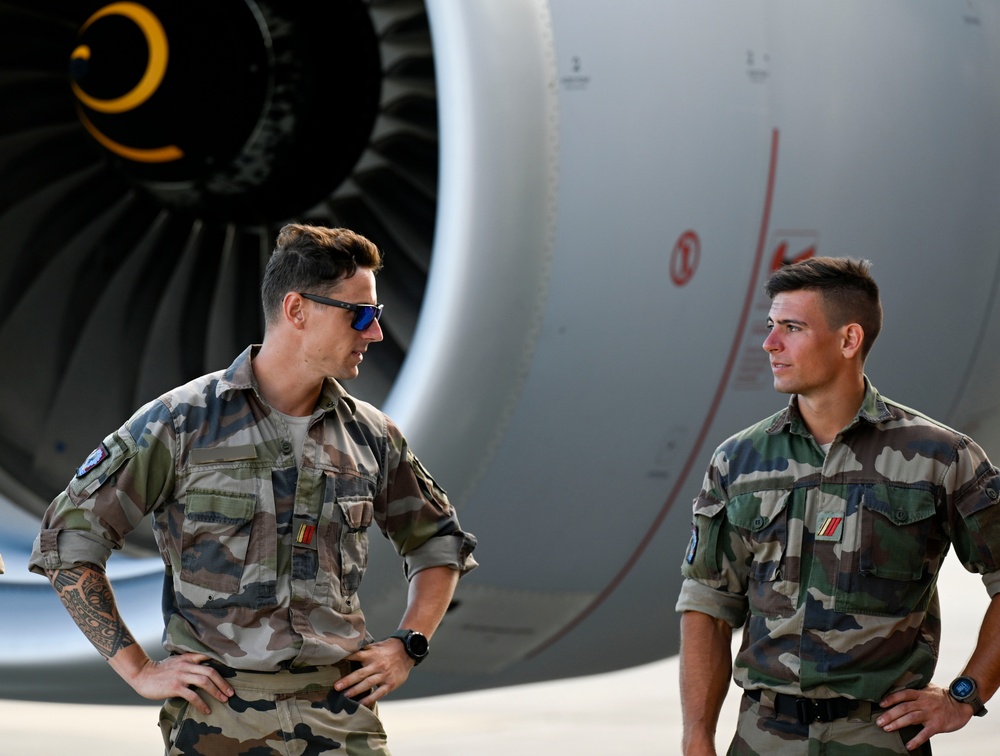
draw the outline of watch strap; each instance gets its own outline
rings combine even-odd
[[[409,657],[414,661],[414,666],[418,665],[428,656],[429,650],[429,643],[423,634],[408,628],[401,628],[392,633],[389,637],[398,639],[403,643],[404,649]],[[418,636],[423,642],[425,649],[422,654],[417,654],[411,646],[413,636]]]

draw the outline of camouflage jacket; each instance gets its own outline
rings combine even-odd
[[[738,685],[818,698],[845,697],[876,701],[892,690],[924,687],[933,677],[940,637],[940,613],[936,589],[937,575],[950,546],[967,569],[981,574],[991,596],[1000,591],[1000,473],[972,440],[920,414],[880,396],[866,379],[866,395],[857,416],[834,440],[826,455],[804,426],[794,397],[784,410],[730,438],[716,450],[694,509],[692,537],[681,569],[684,576],[677,611],[696,610],[743,628],[742,646],[734,662],[734,677]]]
[[[408,578],[427,567],[447,565],[464,573],[474,568],[475,537],[462,531],[446,495],[411,452],[398,428],[375,407],[352,398],[332,379],[327,381],[312,417],[299,466],[286,424],[256,393],[249,348],[226,370],[201,377],[144,406],[97,448],[45,514],[30,565],[36,573],[90,562],[101,567],[145,515],[152,515],[154,533],[167,573],[164,590],[165,648],[171,652],[200,652],[239,669],[271,671],[283,664],[294,666],[331,664],[356,651],[369,639],[357,592],[366,568],[370,524],[376,523],[403,557]]]

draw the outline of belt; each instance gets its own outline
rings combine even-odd
[[[334,664],[311,667],[301,667],[264,671],[240,670],[213,661],[208,664],[216,669],[241,698],[250,698],[262,693],[269,695],[281,695],[300,692],[318,687],[328,689],[345,676],[349,674],[356,663],[344,660]]]
[[[231,677],[238,674],[278,675],[284,673],[289,673],[293,675],[313,673],[322,670],[337,669],[342,677],[347,675],[361,667],[360,662],[342,660],[330,665],[293,667],[288,659],[279,663],[279,669],[273,670],[248,670],[233,668],[214,660],[209,660],[204,663],[218,670],[225,677]]]
[[[797,719],[802,724],[817,722],[825,723],[854,716],[870,722],[872,712],[879,709],[876,703],[869,701],[844,698],[835,698],[817,699],[791,696],[787,694],[766,692],[762,695],[762,691],[758,689],[744,691],[745,695],[759,703],[763,696],[765,705],[769,705],[780,715]]]

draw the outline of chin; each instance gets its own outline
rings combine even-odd
[[[780,380],[775,379],[773,383],[774,390],[779,393],[786,394],[792,394],[797,393],[797,389],[793,386],[789,384],[778,381]]]

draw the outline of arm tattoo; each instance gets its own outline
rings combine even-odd
[[[105,658],[112,658],[122,649],[134,644],[135,640],[121,618],[109,583],[105,575],[92,568],[84,567],[76,567],[66,570],[57,570],[50,573],[50,580],[62,602],[82,632]]]

